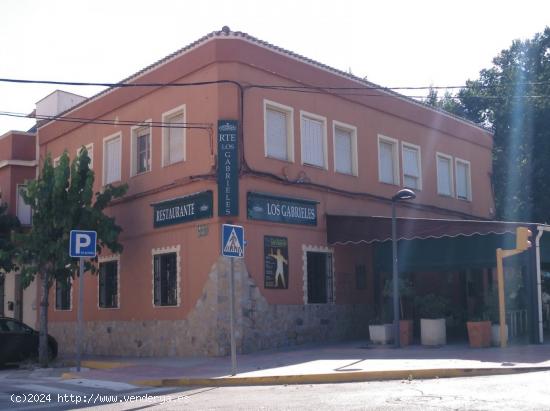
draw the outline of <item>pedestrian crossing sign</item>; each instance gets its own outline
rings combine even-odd
[[[222,256],[229,257],[244,258],[244,228],[241,226],[226,224],[222,224]]]

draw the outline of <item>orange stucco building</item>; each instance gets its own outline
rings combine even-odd
[[[56,159],[65,149],[72,156],[84,145],[91,154],[97,192],[106,184],[128,183],[128,195],[112,204],[108,211],[123,229],[120,239],[125,249],[121,255],[100,255],[100,276],[86,275],[84,312],[86,353],[143,355],[226,354],[229,348],[228,259],[221,257],[221,223],[231,223],[245,226],[245,258],[236,262],[237,324],[237,349],[243,352],[310,341],[364,336],[382,286],[374,276],[373,244],[337,245],[327,241],[327,226],[332,216],[391,216],[391,197],[404,186],[416,191],[416,200],[397,204],[399,217],[466,219],[491,219],[494,208],[490,181],[492,136],[489,132],[469,122],[437,110],[363,80],[241,33],[225,29],[206,36],[120,82],[125,86],[112,87],[62,114],[67,121],[48,121],[39,126],[37,135],[41,162],[48,152]],[[78,283],[75,279],[72,293],[53,289],[49,328],[64,351],[73,351]]]

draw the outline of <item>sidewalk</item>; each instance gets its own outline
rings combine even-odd
[[[75,372],[65,373],[62,378],[77,378],[107,380],[147,386],[197,386],[259,385],[344,382],[395,379],[415,379],[504,374],[550,370],[550,345],[527,345],[498,348],[472,349],[465,345],[449,345],[437,348],[428,348],[416,345],[398,349],[381,346],[372,346],[360,341],[295,347],[283,350],[237,355],[237,375],[231,376],[231,357],[154,358],[86,357],[82,364],[83,370],[79,373]]]

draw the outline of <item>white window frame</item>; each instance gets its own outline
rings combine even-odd
[[[468,191],[467,194],[467,198],[460,198],[458,195],[458,190],[456,186],[455,189],[455,194],[457,199],[464,201],[472,201],[472,196],[471,175],[471,164],[469,161],[459,158],[455,158],[455,172],[456,174],[458,169],[457,165],[460,163],[467,165],[468,169],[467,182],[467,187]],[[456,175],[455,177],[455,185],[457,180]]]
[[[167,111],[162,114],[162,122],[164,127],[162,129],[162,157],[161,161],[162,167],[165,167],[174,164],[180,163],[186,161],[186,145],[187,147],[186,138],[186,128],[182,128],[183,136],[183,158],[184,159],[172,162],[167,161],[167,150],[169,150],[169,145],[167,144],[169,135],[169,127],[166,127],[168,120],[173,117],[182,113],[183,117],[183,121],[186,122],[186,105],[184,104]]]
[[[332,124],[333,142],[334,171],[339,174],[346,175],[358,176],[358,160],[357,137],[357,127],[339,121],[333,120]],[[336,165],[337,158],[336,153],[336,129],[344,130],[351,133],[351,151],[352,149],[351,158],[352,163],[351,166],[352,173],[350,174],[343,172],[337,170]]]
[[[328,170],[328,159],[327,126],[327,118],[323,116],[305,111],[300,110],[300,134],[301,156],[301,164],[307,166]],[[302,119],[304,118],[308,118],[315,121],[319,121],[322,123],[322,127],[323,159],[323,165],[312,164],[304,162],[304,151],[303,138]]]
[[[151,276],[152,286],[151,291],[152,303],[152,307],[158,309],[165,309],[176,308],[180,307],[182,303],[181,288],[181,260],[180,245],[172,246],[152,249],[151,272]],[[170,253],[176,253],[176,259],[177,265],[176,270],[177,276],[176,280],[177,288],[176,292],[177,304],[175,305],[155,305],[155,281],[154,268],[155,264],[154,260],[156,255],[168,254]]]
[[[116,255],[111,255],[103,257],[99,257],[98,259],[97,290],[97,306],[98,310],[117,310],[121,308],[121,302],[120,283],[121,271],[120,254],[114,254]],[[100,274],[99,270],[100,268],[99,264],[111,262],[116,260],[117,264],[117,307],[100,307],[100,282],[99,278]]]
[[[264,131],[264,156],[271,159],[282,161],[291,162],[295,162],[294,143],[294,110],[292,107],[281,104],[264,98],[263,103]],[[283,159],[271,156],[268,152],[267,135],[267,110],[269,109],[285,113],[287,120],[287,158]]]
[[[400,169],[398,152],[399,148],[399,140],[380,134],[379,133],[377,146],[378,152],[378,178],[380,183],[386,184],[399,185],[400,183],[399,169]],[[392,144],[393,171],[394,181],[392,182],[387,182],[382,180],[382,168],[380,145],[381,142]]]
[[[402,182],[404,187],[410,188],[414,190],[422,190],[423,183],[422,172],[421,150],[420,146],[410,143],[402,141],[401,146],[401,152],[402,158],[401,156],[402,166]],[[417,159],[417,165],[419,174],[418,179],[418,187],[414,188],[415,187],[407,187],[405,184],[405,157],[404,155],[405,149],[409,149],[416,150],[418,154]]]
[[[446,197],[454,197],[454,179],[453,160],[453,156],[445,154],[440,152],[436,152],[436,186],[438,195]],[[450,190],[450,194],[440,192],[439,181],[439,160],[438,162],[439,157],[449,160],[449,172],[450,180],[449,184]]]
[[[16,214],[19,220],[20,199],[20,190],[23,186],[26,190],[27,184],[17,184],[16,187]],[[28,206],[30,209],[30,223],[28,224],[23,224],[20,219],[20,221],[22,226],[24,226],[28,227],[32,226],[32,207],[29,206],[31,205],[23,204],[24,206]],[[24,202],[23,198],[20,200]]]
[[[118,132],[103,138],[103,160],[102,181],[102,185],[110,184],[118,182],[122,180],[122,142],[123,144],[122,136],[122,132]],[[106,158],[105,154],[106,152],[106,144],[110,141],[115,139],[119,138],[120,142],[119,159],[119,168],[120,176],[119,180],[114,180],[108,183],[106,183],[107,168],[107,164],[105,160]]]
[[[88,155],[90,158],[90,164],[89,168],[92,169],[93,169],[93,159],[94,155],[93,148],[94,144],[93,143],[89,143],[85,145],[84,145],[87,151],[88,151]],[[82,149],[82,146],[81,146],[76,149],[76,156],[78,157]]]
[[[142,122],[141,125],[136,126],[132,126],[130,131],[131,143],[131,147],[130,176],[133,177],[143,175],[148,173],[152,171],[153,148],[152,143],[152,119],[149,119]],[[137,134],[140,130],[148,127],[149,131],[149,150],[150,154],[149,163],[149,169],[143,172],[137,173],[137,146],[136,142],[137,138]]]

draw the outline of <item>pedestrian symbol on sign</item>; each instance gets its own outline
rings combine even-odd
[[[239,226],[225,224],[223,225],[222,248],[222,255],[228,257],[236,257],[240,258],[244,257],[244,232],[243,227]]]

